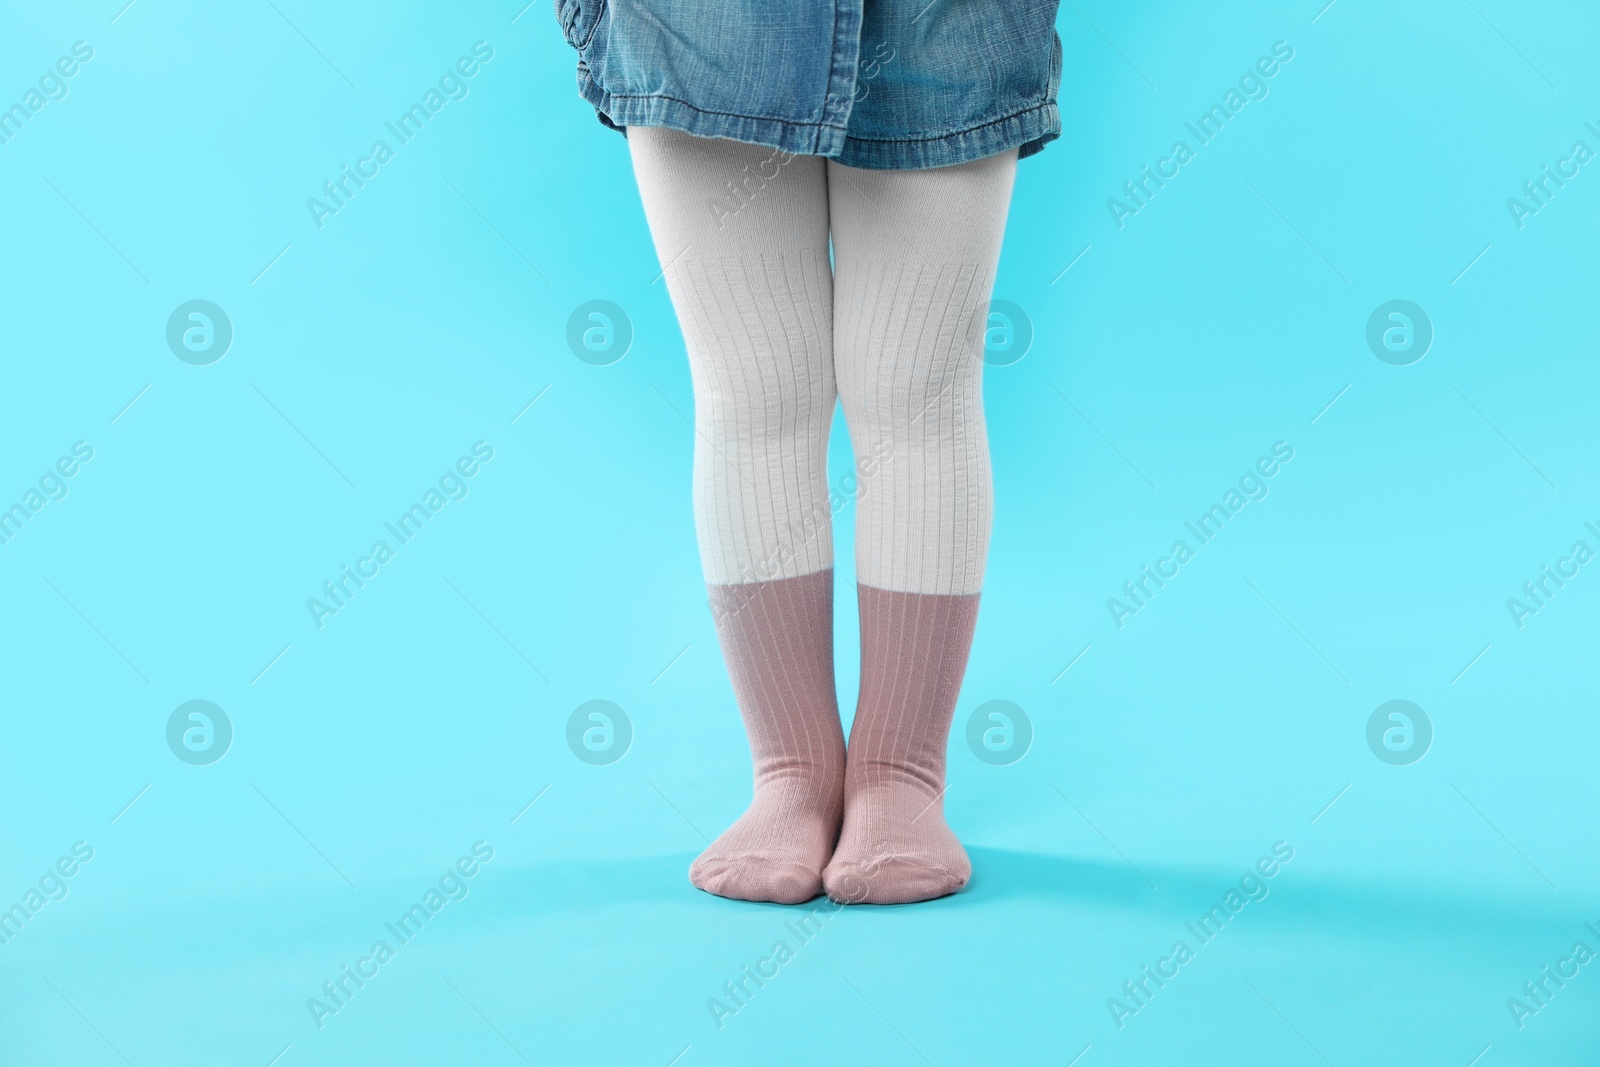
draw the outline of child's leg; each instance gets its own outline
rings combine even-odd
[[[695,137],[668,129],[632,127],[628,137],[641,195],[687,347],[695,397],[694,505],[701,557],[722,647],[752,750],[756,791],[750,809],[693,863],[690,880],[705,891],[740,899],[797,902],[816,896],[841,820],[844,749],[833,679],[831,522],[826,475],[827,438],[836,400],[832,358],[832,284],[828,251],[828,203],[824,161],[815,157],[784,157],[763,146]]]
[[[856,523],[862,654],[861,690],[849,743],[842,836],[823,878],[829,894],[840,900],[895,903],[939,897],[967,884],[971,863],[942,816],[946,742],[973,635],[991,522],[992,496],[981,387],[987,309],[1012,187],[1017,153],[1010,152],[956,166],[920,171],[866,171],[828,163],[835,270],[835,370],[857,456],[878,456],[879,469],[864,481]]]

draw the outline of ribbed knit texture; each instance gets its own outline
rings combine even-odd
[[[859,497],[856,551],[862,658],[860,692],[848,750],[844,828],[823,880],[830,896],[844,902],[889,904],[925,900],[957,891],[971,878],[969,857],[944,820],[945,750],[974,631],[991,527],[992,493],[981,389],[987,311],[1015,172],[1015,152],[954,167],[912,172],[860,171],[829,163],[830,207],[835,257],[834,365],[853,444],[884,456],[882,470]]]
[[[813,157],[774,158],[773,150],[740,142],[699,138],[661,127],[630,128],[629,141],[640,191],[688,352],[695,406],[694,512],[704,575],[709,583],[730,584],[794,577],[832,566],[833,552],[827,481],[827,441],[836,403],[832,347],[832,284],[828,252],[828,202],[823,160]]]
[[[694,508],[704,571],[709,581],[727,583],[763,581],[812,573],[833,564],[831,518],[827,498],[826,449],[836,398],[828,338],[831,286],[826,248],[761,253],[753,257],[682,261],[668,272],[675,303],[689,310],[682,327],[690,353],[698,429],[694,471]]]
[[[860,694],[849,741],[845,788],[845,814],[841,836],[822,878],[830,897],[848,903],[904,903],[946,895],[964,886],[971,876],[970,861],[943,817],[947,739],[975,628],[979,595],[955,596],[895,592],[858,584],[862,659]]]
[[[826,466],[827,439],[837,401],[832,360],[832,281],[828,252],[827,183],[821,158],[775,156],[771,149],[657,128],[630,128],[628,139],[645,209],[686,344],[695,400],[694,509],[701,558],[723,654],[750,741],[755,794],[748,810],[691,865],[690,881],[707,892],[740,899],[793,903],[815,897],[841,823],[844,745],[833,679],[832,614],[833,549]]]
[[[856,557],[858,581],[875,587],[906,592],[964,595],[981,589],[992,516],[992,488],[981,389],[987,311],[1011,192],[1015,152],[952,167],[925,171],[863,171],[829,163],[829,201],[835,258],[834,367],[856,453],[883,456],[881,470],[863,482],[857,519]]]
[[[929,171],[863,171],[737,142],[697,138],[668,129],[635,127],[628,137],[645,209],[686,344],[695,398],[694,508],[700,551],[723,652],[750,741],[756,784],[751,808],[692,865],[691,882],[712,893],[749,900],[802,901],[824,889],[841,901],[891,903],[925,899],[957,890],[971,875],[966,854],[943,820],[944,750],[970,647],[991,524],[992,493],[981,396],[983,334],[1017,153]],[[832,678],[832,538],[826,459],[829,425],[841,396],[857,460],[857,563],[862,630],[861,692],[846,761]]]
[[[789,903],[811,899],[822,891],[820,873],[830,856],[840,824],[845,760],[844,741],[835,697],[832,645],[833,573],[830,569],[799,577],[759,583],[710,586],[713,615],[750,745],[754,772],[754,797],[749,809],[692,864],[689,878],[697,887],[722,896]]]

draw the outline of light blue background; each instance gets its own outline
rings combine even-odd
[[[1519,631],[1505,601],[1599,522],[1594,305],[1600,170],[1591,163],[1519,230],[1505,203],[1600,121],[1592,6],[1471,2],[1063,6],[1063,138],[1021,165],[996,295],[1026,309],[1036,337],[1024,360],[986,373],[998,509],[979,632],[951,746],[948,816],[974,856],[974,882],[954,899],[840,914],[719,1031],[705,1002],[768,950],[798,909],[726,902],[689,887],[687,863],[748,801],[748,757],[703,597],[689,504],[691,395],[682,348],[620,138],[575,97],[571,55],[546,4],[407,5],[114,1],[8,5],[0,21],[0,105],[10,105],[80,39],[95,55],[1,150],[0,507],[14,502],[79,439],[95,456],[1,551],[0,907],[81,840],[96,854],[0,953],[0,1064],[671,1064],[1586,1064],[1600,1041],[1600,965],[1589,965],[1519,1031],[1505,1003],[1600,921],[1594,785],[1598,568],[1591,564]],[[478,839],[496,850],[470,887],[319,1031],[305,1004]],[[1117,629],[1104,603],[1280,439],[1295,458],[1141,613]],[[495,459],[321,631],[304,604],[480,439]],[[304,204],[480,39],[495,55],[452,102],[320,231]],[[1119,1030],[1106,1004],[1278,840],[1296,855],[1229,927]],[[1120,231],[1105,204],[1280,39],[1295,58]],[[194,768],[165,747],[167,716],[191,698],[219,703],[237,732],[223,761]],[[620,763],[591,767],[565,747],[567,715],[597,697],[626,708],[636,735]],[[991,698],[1024,707],[1036,736],[1020,763],[990,767],[965,748],[966,717]],[[1365,346],[1367,315],[1397,297],[1423,306],[1437,334],[1420,363],[1388,366]],[[191,367],[166,348],[167,316],[191,298],[225,307],[236,335],[220,363]],[[1364,739],[1375,706],[1403,697],[1428,711],[1433,749],[1411,767],[1381,763]],[[625,359],[596,368],[566,347],[568,315],[592,298],[620,304],[636,331]],[[839,596],[837,665],[847,715],[857,670],[852,598]],[[841,574],[850,574],[848,505],[835,528]],[[850,461],[842,421],[833,441],[837,475]]]

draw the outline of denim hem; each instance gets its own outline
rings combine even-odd
[[[954,165],[994,155],[1017,147],[1019,160],[1036,154],[1049,142],[1060,137],[1061,127],[1058,107],[1054,100],[1047,100],[1026,110],[964,130],[926,138],[908,139],[873,139],[847,136],[835,160],[841,164],[864,169],[897,170],[924,169]]]
[[[844,148],[846,141],[844,124],[804,123],[774,118],[731,113],[705,111],[685,101],[662,94],[636,95],[613,95],[597,84],[586,70],[580,69],[578,82],[581,95],[595,108],[598,118],[603,124],[625,134],[626,126],[669,127],[696,136],[728,139],[761,145],[795,154],[835,156]]]

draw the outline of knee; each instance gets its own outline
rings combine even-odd
[[[920,354],[877,367],[868,367],[864,373],[840,373],[838,389],[853,427],[858,423],[876,436],[902,440],[924,436],[930,427],[952,427],[972,416],[981,399],[981,349],[976,355],[955,350],[940,354]]]
[[[902,324],[902,336],[882,337],[868,326],[847,324],[835,343],[835,367],[838,391],[849,413],[898,427],[910,425],[936,410],[962,409],[981,392],[986,308],[960,307],[919,324],[915,320]]]
[[[694,387],[696,423],[747,438],[775,442],[813,436],[830,423],[837,397],[832,379],[807,379],[795,372],[762,375],[747,367],[745,374],[735,368],[729,373],[699,376]]]

